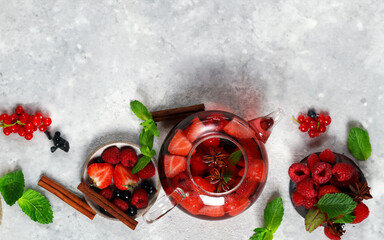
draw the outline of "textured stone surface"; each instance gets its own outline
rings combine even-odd
[[[21,168],[25,175],[27,187],[39,190],[50,199],[54,213],[54,224],[42,225],[30,221],[17,206],[9,207],[3,201],[0,230],[2,239],[233,239],[248,239],[256,227],[263,226],[263,209],[271,198],[281,195],[285,205],[285,214],[282,225],[275,234],[275,239],[326,239],[321,228],[309,234],[305,231],[303,219],[294,211],[289,199],[287,170],[290,164],[315,151],[320,151],[328,147],[337,152],[349,154],[346,143],[349,127],[359,124],[369,131],[373,152],[369,161],[359,163],[371,186],[374,199],[366,202],[371,211],[370,217],[361,224],[347,227],[344,239],[379,239],[383,234],[384,189],[383,185],[384,151],[381,145],[383,137],[384,45],[384,5],[381,0],[361,1],[297,1],[293,0],[229,1],[202,1],[198,0],[168,1],[149,0],[141,1],[10,1],[0,0],[0,111],[9,111],[21,102],[32,111],[38,109],[49,114],[53,118],[52,130],[60,130],[71,145],[71,151],[50,153],[50,144],[41,132],[29,142],[17,136],[0,136],[0,175]],[[38,178],[44,173],[75,191],[80,179],[80,170],[87,156],[100,144],[114,140],[127,140],[138,142],[139,122],[130,111],[128,102],[137,98],[153,110],[205,102],[208,109],[228,110],[250,119],[280,107],[285,110],[286,116],[276,128],[266,146],[270,160],[269,176],[265,189],[257,202],[244,213],[234,218],[218,222],[208,222],[189,217],[176,208],[154,224],[141,223],[134,232],[120,223],[108,221],[98,216],[92,221],[79,214],[59,199],[37,186]],[[312,140],[300,133],[290,117],[311,107],[330,112],[333,122],[326,136]],[[160,124],[161,138],[155,141],[156,150],[171,126]]]

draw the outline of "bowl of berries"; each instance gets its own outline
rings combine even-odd
[[[369,209],[362,201],[372,198],[366,179],[363,173],[356,163],[345,155],[333,152],[329,149],[326,149],[322,152],[313,153],[298,162],[291,165],[288,171],[290,179],[289,189],[291,201],[295,209],[301,216],[305,218],[305,226],[307,231],[311,232],[320,226],[324,226],[324,232],[327,237],[331,239],[339,239],[345,231],[344,227],[346,223],[356,224],[362,222],[369,214]]]
[[[137,163],[137,161],[140,157],[140,147],[136,144],[128,142],[115,142],[101,146],[88,157],[83,167],[82,174],[83,181],[87,183],[90,187],[130,216],[136,219],[144,214],[155,202],[159,192],[160,184],[158,172],[154,158],[143,168],[136,173],[132,173],[132,169]],[[86,201],[95,212],[106,218],[113,220],[117,220],[105,210],[99,206],[86,196],[85,199]]]

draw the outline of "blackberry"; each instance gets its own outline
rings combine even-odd
[[[314,110],[315,109],[309,109],[307,115],[312,118],[316,118],[317,116],[317,115]]]
[[[130,216],[135,216],[137,213],[137,208],[135,206],[131,205],[127,210],[127,214]]]
[[[100,157],[98,157],[94,159],[93,163],[104,163],[103,159]]]

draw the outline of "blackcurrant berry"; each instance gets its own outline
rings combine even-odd
[[[120,198],[125,201],[128,202],[129,202],[129,201],[131,197],[131,192],[129,191],[120,191]]]
[[[146,190],[149,195],[152,195],[156,193],[156,188],[153,186],[149,186]]]
[[[317,115],[314,110],[315,109],[309,109],[307,115],[312,118],[316,118],[317,116]]]
[[[127,210],[127,214],[130,216],[135,216],[137,213],[137,208],[136,207],[132,205],[133,206],[130,206]]]
[[[113,198],[121,198],[121,191],[119,189],[115,189],[113,192]]]
[[[100,157],[98,157],[94,159],[93,163],[104,163],[103,159]]]
[[[152,186],[151,182],[150,182],[146,180],[142,182],[141,187],[146,190],[151,186]]]

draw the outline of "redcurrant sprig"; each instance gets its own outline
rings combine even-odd
[[[310,109],[307,114],[307,116],[301,115],[297,116],[297,120],[296,120],[293,115],[293,120],[299,124],[299,130],[303,132],[308,132],[308,135],[312,138],[319,136],[321,135],[319,134],[326,132],[327,128],[326,126],[327,126],[331,123],[332,119],[329,115],[321,114],[316,114],[314,110]]]
[[[30,115],[24,111],[23,106],[17,106],[14,112],[10,115],[4,113],[0,115],[0,125],[3,129],[3,133],[8,136],[12,133],[17,133],[21,136],[30,141],[33,137],[33,133],[38,129],[42,132],[46,131],[48,126],[50,126],[52,122],[51,118],[43,116],[40,112],[36,112],[34,115]]]

